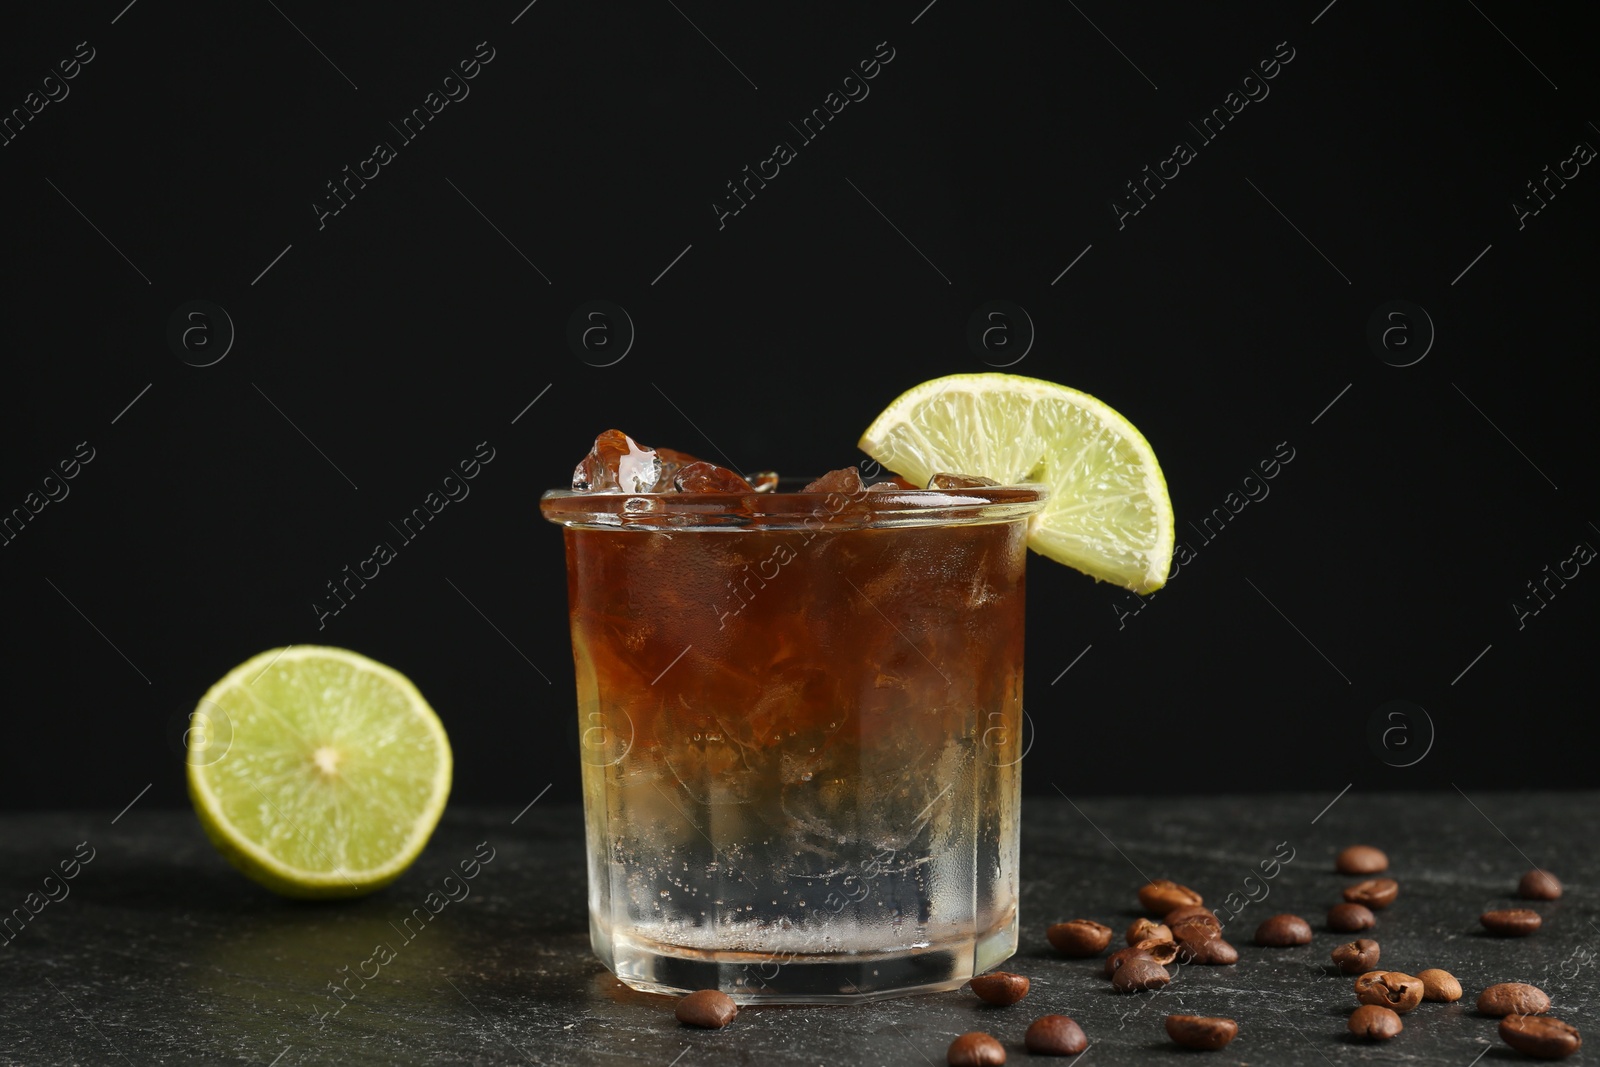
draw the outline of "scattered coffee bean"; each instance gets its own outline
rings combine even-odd
[[[1169,1015],[1165,1021],[1165,1028],[1170,1038],[1179,1045],[1188,1048],[1214,1050],[1222,1048],[1234,1039],[1238,1032],[1238,1025],[1235,1020],[1228,1018],[1185,1015]]]
[[[1045,1015],[1031,1022],[1024,1036],[1025,1047],[1031,1053],[1038,1055],[1069,1056],[1083,1052],[1088,1046],[1086,1035],[1078,1024],[1070,1017],[1062,1015]]]
[[[1047,929],[1047,938],[1050,944],[1065,955],[1074,958],[1087,958],[1097,956],[1109,946],[1113,931],[1109,926],[1084,919],[1077,919],[1068,922],[1053,924]]]
[[[1172,939],[1172,933],[1169,927],[1162,923],[1146,918],[1141,918],[1134,921],[1125,932],[1125,941],[1127,945],[1132,946],[1143,940],[1152,939],[1168,940]]]
[[[1232,965],[1238,962],[1238,950],[1230,943],[1219,937],[1200,944],[1193,962],[1203,965]]]
[[[1172,939],[1178,946],[1178,955],[1181,962],[1195,962],[1197,957],[1202,953],[1204,944],[1220,939],[1220,930],[1216,924],[1197,919],[1179,923],[1173,930]]]
[[[1115,952],[1106,959],[1104,971],[1106,977],[1111,978],[1120,967],[1130,960],[1137,958],[1150,959],[1149,953],[1137,946],[1131,946]]]
[[[732,1021],[738,1010],[737,1005],[729,996],[716,989],[703,989],[688,994],[678,1001],[675,1012],[676,1019],[682,1024],[701,1028],[714,1029],[722,1028]]]
[[[1170,975],[1164,966],[1147,957],[1133,957],[1118,968],[1112,977],[1113,987],[1120,992],[1133,992],[1163,988],[1170,980]]]
[[[1194,919],[1204,919],[1220,925],[1220,921],[1212,910],[1200,904],[1180,906],[1166,913],[1161,921],[1170,927],[1174,927],[1180,923]]]
[[[1399,1013],[1409,1012],[1422,1002],[1423,994],[1423,983],[1416,977],[1396,971],[1368,971],[1355,981],[1355,996],[1362,1004],[1382,1006]]]
[[[1480,917],[1480,922],[1492,935],[1506,937],[1521,937],[1530,935],[1538,930],[1542,924],[1542,919],[1538,913],[1530,909],[1498,909],[1483,913]]]
[[[1005,1064],[1006,1056],[1003,1046],[992,1036],[983,1032],[969,1032],[961,1035],[952,1042],[947,1051],[947,1063],[952,1067],[991,1067]]]
[[[1576,1028],[1560,1020],[1545,1016],[1531,1015],[1511,1015],[1502,1019],[1498,1028],[1501,1039],[1512,1048],[1529,1055],[1541,1058],[1563,1058],[1581,1049],[1581,1034]]]
[[[1336,871],[1345,874],[1375,874],[1387,870],[1389,866],[1388,858],[1384,852],[1372,846],[1357,845],[1348,847],[1339,853],[1335,862]]]
[[[1336,932],[1357,932],[1373,928],[1376,924],[1376,918],[1370,909],[1358,903],[1341,903],[1330,908],[1327,915],[1327,925],[1329,930]]]
[[[1394,879],[1381,878],[1366,880],[1344,889],[1343,893],[1344,899],[1348,902],[1364,905],[1370,909],[1382,909],[1393,903],[1398,894],[1398,884]]]
[[[1177,940],[1181,931],[1187,939],[1200,940],[1207,940],[1220,936],[1221,924],[1215,917],[1206,915],[1186,918],[1174,924],[1166,924],[1173,940]]]
[[[1518,893],[1523,899],[1542,900],[1555,900],[1561,897],[1563,889],[1562,884],[1556,876],[1540,869],[1534,869],[1524,874],[1519,883]]]
[[[1280,914],[1268,918],[1259,925],[1255,934],[1255,944],[1265,947],[1291,947],[1309,944],[1312,939],[1312,932],[1308,923],[1300,916],[1289,914]]]
[[[1458,1001],[1462,995],[1462,988],[1458,980],[1450,973],[1441,969],[1432,968],[1420,971],[1417,976],[1423,983],[1424,990],[1423,995],[1425,1001],[1452,1002]]]
[[[1030,978],[1014,973],[998,971],[975,977],[969,983],[972,992],[986,1003],[1003,1006],[1016,1003],[1026,996],[1030,987]]]
[[[1477,1010],[1482,1014],[1499,1017],[1515,1014],[1541,1014],[1547,1012],[1550,1006],[1549,997],[1538,987],[1524,983],[1499,983],[1487,987],[1480,995],[1477,1002]]]
[[[1178,945],[1170,939],[1156,938],[1151,938],[1142,941],[1132,947],[1141,955],[1151,959],[1164,966],[1172,963],[1177,958],[1179,951]]]
[[[1359,939],[1339,946],[1331,952],[1332,960],[1343,974],[1362,974],[1373,970],[1380,957],[1380,947],[1377,941],[1369,939]]]
[[[1164,915],[1179,907],[1203,905],[1203,899],[1200,894],[1189,888],[1173,881],[1165,879],[1157,879],[1138,889],[1138,897],[1141,905],[1153,914]]]
[[[1403,1029],[1402,1021],[1394,1011],[1386,1007],[1368,1004],[1357,1008],[1350,1016],[1347,1024],[1350,1031],[1357,1036],[1373,1040],[1388,1040],[1398,1035]]]

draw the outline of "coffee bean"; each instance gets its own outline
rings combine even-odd
[[[1169,1015],[1165,1021],[1165,1028],[1170,1038],[1179,1045],[1188,1048],[1214,1050],[1224,1047],[1237,1035],[1238,1025],[1235,1020],[1228,1018],[1185,1015]]]
[[[1487,987],[1480,995],[1477,1002],[1477,1010],[1482,1014],[1499,1017],[1515,1014],[1541,1014],[1548,1011],[1550,1006],[1549,997],[1538,987],[1524,983],[1499,983]]]
[[[1358,1037],[1374,1040],[1388,1040],[1399,1034],[1403,1028],[1402,1021],[1394,1011],[1386,1007],[1368,1004],[1357,1008],[1350,1016],[1347,1024],[1350,1031]]]
[[[714,1029],[722,1028],[732,1021],[738,1010],[737,1005],[729,996],[716,989],[703,989],[688,994],[678,1001],[675,1012],[676,1019],[682,1024],[701,1028]]]
[[[1500,1036],[1505,1043],[1522,1053],[1541,1058],[1563,1058],[1577,1051],[1582,1045],[1580,1032],[1574,1027],[1560,1020],[1545,1016],[1529,1015],[1511,1015],[1502,1019],[1498,1027]]]
[[[1346,848],[1336,856],[1335,866],[1337,871],[1344,874],[1375,874],[1387,870],[1389,866],[1388,858],[1384,852],[1372,846],[1358,845]]]
[[[1458,980],[1450,973],[1441,969],[1431,968],[1420,972],[1417,976],[1424,984],[1423,998],[1428,1001],[1455,1002],[1462,997],[1462,988]]]
[[[1199,946],[1193,962],[1203,965],[1232,965],[1238,961],[1238,950],[1230,943],[1219,937],[1205,942]]]
[[[1030,979],[1025,976],[1008,972],[998,971],[972,978],[969,984],[973,993],[986,1003],[1004,1006],[1016,1003],[1026,996],[1030,987]]]
[[[1120,967],[1130,960],[1137,958],[1150,959],[1149,954],[1138,946],[1131,946],[1115,952],[1106,959],[1104,971],[1106,977],[1111,978]]]
[[[1177,945],[1179,957],[1182,962],[1193,962],[1207,942],[1215,941],[1220,938],[1220,930],[1217,924],[1199,919],[1194,919],[1179,923],[1173,930],[1172,939]]]
[[[1420,979],[1402,972],[1388,971],[1368,971],[1355,981],[1355,996],[1362,1004],[1383,1006],[1399,1013],[1409,1012],[1422,1002],[1423,985]]]
[[[1179,907],[1203,905],[1203,899],[1197,892],[1176,882],[1165,879],[1157,879],[1138,889],[1138,897],[1142,906],[1152,913],[1163,915]]]
[[[1483,913],[1480,917],[1480,922],[1492,935],[1504,937],[1521,937],[1530,935],[1541,927],[1542,919],[1538,913],[1530,909],[1498,909]]]
[[[1212,910],[1200,904],[1180,906],[1166,913],[1163,917],[1162,921],[1171,928],[1180,923],[1194,919],[1204,919],[1220,925],[1220,921]]]
[[[1312,941],[1312,932],[1308,923],[1300,916],[1289,914],[1280,914],[1271,917],[1261,923],[1255,932],[1255,944],[1265,947],[1290,947],[1308,944]]]
[[[1172,933],[1170,928],[1163,923],[1159,923],[1147,918],[1141,918],[1136,920],[1130,925],[1125,933],[1125,943],[1130,946],[1135,945],[1140,941],[1149,939],[1172,940]]]
[[[1180,932],[1188,939],[1199,940],[1207,940],[1220,936],[1221,922],[1213,916],[1202,915],[1186,918],[1174,924],[1166,924],[1173,940],[1178,940]]]
[[[1045,1015],[1033,1021],[1025,1032],[1024,1041],[1026,1049],[1032,1054],[1062,1056],[1075,1055],[1084,1051],[1088,1045],[1087,1037],[1081,1028],[1072,1018],[1062,1015]]]
[[[1180,967],[1196,963],[1206,944],[1216,938],[1198,939],[1174,939],[1177,946],[1177,953],[1175,961]]]
[[[1373,970],[1380,957],[1380,947],[1377,941],[1369,939],[1359,939],[1336,947],[1331,954],[1333,961],[1344,974],[1362,974]]]
[[[1178,945],[1170,939],[1161,938],[1146,939],[1131,947],[1137,950],[1139,955],[1147,957],[1164,966],[1172,963],[1177,958],[1179,951]]]
[[[1370,909],[1358,903],[1341,903],[1330,908],[1327,915],[1327,925],[1329,930],[1336,932],[1357,932],[1373,928],[1376,924],[1376,918]]]
[[[947,1063],[952,1067],[991,1067],[1005,1064],[1006,1056],[1003,1046],[992,1036],[983,1032],[969,1032],[961,1035],[952,1042],[947,1051]]]
[[[1109,926],[1084,919],[1077,919],[1068,922],[1053,924],[1047,929],[1047,938],[1051,945],[1068,957],[1087,958],[1099,955],[1109,946],[1113,931]]]
[[[1540,869],[1535,869],[1524,874],[1519,883],[1518,893],[1523,899],[1542,900],[1555,900],[1561,897],[1563,889],[1562,884],[1556,876]]]
[[[1163,988],[1170,980],[1170,975],[1164,966],[1147,957],[1133,957],[1118,968],[1112,977],[1112,984],[1118,992],[1133,992]]]
[[[1364,905],[1370,909],[1382,909],[1393,903],[1398,893],[1398,884],[1394,879],[1382,878],[1366,880],[1344,889],[1343,893],[1344,899],[1348,902]]]

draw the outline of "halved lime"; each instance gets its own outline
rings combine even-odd
[[[1046,508],[1033,519],[1028,543],[1033,550],[1088,574],[1144,594],[1160,589],[1168,575],[1174,543],[1174,519],[1165,481],[1150,445],[1129,421],[1095,397],[1054,383],[1002,373],[955,374],[919,384],[893,401],[865,432],[858,446],[889,470],[923,486],[939,472],[984,476],[1005,484],[1040,482],[1050,487]]]
[[[437,716],[413,684],[399,672],[353,652],[332,647],[294,646],[266,651],[237,666],[207,691],[192,718],[187,743],[189,792],[203,829],[222,854],[247,875],[280,894],[298,897],[346,897],[364,895],[393,881],[418,857],[441,816],[451,786],[452,758],[447,736]]]

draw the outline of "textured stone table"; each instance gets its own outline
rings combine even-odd
[[[93,856],[24,926],[14,916],[0,941],[0,1063],[478,1063],[704,1065],[936,1064],[955,1034],[984,1028],[1007,1044],[1011,1063],[1029,1060],[1020,1039],[1030,1019],[1050,1011],[1075,1016],[1093,1043],[1077,1063],[1173,1063],[1188,1055],[1216,1064],[1339,1064],[1370,1060],[1463,1067],[1520,1060],[1472,1008],[1478,991],[1493,981],[1533,981],[1552,995],[1556,1014],[1587,1032],[1592,1047],[1568,1062],[1588,1062],[1600,1047],[1600,862],[1593,842],[1600,800],[1595,794],[1344,795],[1328,809],[1329,793],[1173,800],[1035,798],[1025,802],[1023,936],[1011,968],[1032,976],[1031,996],[1011,1009],[987,1008],[962,991],[853,1007],[747,1007],[724,1032],[689,1031],[674,1024],[669,1000],[625,990],[592,959],[587,944],[580,810],[541,802],[512,823],[514,813],[452,809],[423,857],[396,885],[363,901],[318,905],[280,901],[240,877],[210,849],[190,813],[133,808],[112,825],[110,814],[0,817],[0,906],[21,909],[63,860]],[[1175,877],[1220,903],[1276,852],[1295,855],[1228,929],[1242,955],[1236,967],[1185,967],[1162,994],[1116,995],[1100,975],[1101,962],[1059,959],[1042,937],[1049,921],[1091,917],[1121,929],[1138,914],[1133,889],[1146,877]],[[1467,991],[1459,1005],[1426,1004],[1405,1017],[1405,1032],[1387,1045],[1359,1045],[1345,1033],[1353,980],[1333,974],[1327,953],[1349,936],[1325,932],[1322,915],[1351,879],[1332,873],[1333,852],[1357,841],[1385,847],[1402,888],[1398,902],[1378,916],[1383,965],[1413,973],[1433,965],[1455,972]],[[1511,906],[1517,877],[1534,862],[1562,876],[1568,888],[1562,901],[1537,905],[1546,923],[1533,938],[1504,940],[1483,935],[1476,917],[1490,907]],[[1166,1042],[1161,1021],[1168,1012],[1233,1015],[1242,1025],[1239,1039],[1220,1053],[1187,1053]],[[1249,942],[1256,923],[1281,910],[1304,914],[1318,932],[1310,947],[1262,950]],[[494,857],[427,923],[405,921],[464,859]],[[336,1015],[326,987],[356,973],[375,974]],[[372,959],[380,942],[395,948],[391,960]]]

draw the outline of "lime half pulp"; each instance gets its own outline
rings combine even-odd
[[[399,672],[353,652],[331,647],[293,646],[261,653],[230,671],[205,694],[192,718],[187,740],[188,790],[204,831],[226,858],[251,878],[284,895],[300,897],[360,896],[394,881],[421,853],[443,811],[451,785],[452,755],[442,723],[414,685]]]

